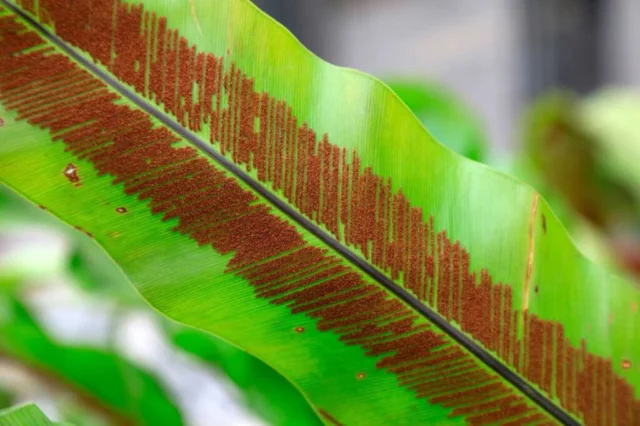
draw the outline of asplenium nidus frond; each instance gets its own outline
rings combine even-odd
[[[583,259],[544,200],[526,185],[458,156],[436,142],[392,92],[372,77],[327,64],[304,49],[291,35],[245,0],[148,1],[142,4],[120,0],[23,0],[17,3],[1,0],[0,113],[5,123],[0,130],[0,179],[11,187],[92,236],[105,248],[151,305],[173,319],[219,335],[269,363],[301,389],[327,424],[366,425],[453,423],[492,424],[544,424],[549,423],[632,424],[640,418],[636,389],[640,378],[636,363],[640,342],[636,337],[638,290]]]

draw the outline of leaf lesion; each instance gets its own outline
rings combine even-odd
[[[535,223],[537,215],[538,206],[540,195],[536,193],[533,200],[530,211],[530,215],[528,231],[528,245],[526,269],[524,281],[523,302],[523,312],[527,312],[529,307],[530,291],[530,286],[533,270],[535,251]],[[543,214],[543,228],[546,233],[546,222]],[[536,294],[537,292],[537,286],[536,288]]]
[[[78,167],[73,164],[74,163],[68,163],[63,172],[64,176],[68,179],[67,180],[73,184],[77,187],[81,186],[81,181],[80,177],[78,173]]]

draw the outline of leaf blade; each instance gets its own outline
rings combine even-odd
[[[528,262],[525,260],[529,258],[530,243],[529,240],[531,237],[527,238],[516,238],[511,245],[514,249],[513,252],[517,254],[521,252],[525,256],[519,255],[515,256],[514,260],[521,260],[519,261],[512,261],[507,254],[507,262],[512,266],[509,268],[504,268],[510,271],[508,275],[513,273],[520,274],[520,279],[524,278]],[[517,187],[514,189],[512,182],[497,175],[487,175],[492,177],[489,180],[493,183],[490,185],[499,191],[501,187],[509,189],[508,191],[503,191],[505,195],[513,199],[513,195],[517,195],[520,204],[523,204],[527,206],[531,205],[533,194],[529,189],[521,187]],[[453,165],[450,170],[442,170],[443,165],[436,164],[436,168],[440,168],[435,173],[441,173],[447,178],[441,179],[445,182],[452,179],[457,181],[458,179],[454,179],[454,174],[458,177],[462,176],[462,181],[466,181],[469,177],[473,176],[480,170],[485,170],[483,169],[473,169],[469,167],[465,167],[461,164],[457,164],[457,162],[443,161],[445,165],[449,166]],[[527,231],[530,227],[529,208],[525,209],[527,210],[508,216],[511,222],[506,228],[511,229],[516,233],[522,233],[523,235],[527,235]],[[492,248],[491,246],[487,247],[491,250],[487,250],[486,237],[482,237],[483,233],[477,234],[476,235],[481,237],[475,239],[481,244],[474,247],[482,247],[486,251],[493,253],[499,253],[502,255],[500,260],[504,261],[504,254],[500,251],[499,247]],[[468,210],[469,207],[462,208],[455,201],[447,204],[447,209],[452,209],[455,211],[461,210],[462,211]],[[434,152],[444,152],[436,145],[432,145],[419,152],[424,155],[426,151],[431,150]],[[489,232],[495,232],[496,228],[504,232],[504,223],[500,224],[503,227],[494,227],[498,224],[493,223],[494,228],[487,226]],[[480,186],[479,182],[472,181],[474,182],[467,182],[472,194],[474,191],[475,185]],[[448,222],[453,225],[457,223],[454,218],[445,218],[445,223]],[[277,180],[282,179],[282,176],[273,171],[274,175],[273,178]],[[435,193],[440,193],[441,197],[435,197],[436,201],[439,198],[445,198],[443,194],[440,192],[441,190],[436,189]],[[538,221],[535,222],[536,235],[538,235],[539,229]],[[444,305],[442,310],[440,306],[437,307],[442,313],[443,310],[451,309]],[[488,340],[492,337],[485,336],[484,340],[482,339],[486,345]],[[404,181],[412,176],[410,173],[403,177]],[[484,296],[485,303],[486,302],[491,299],[491,296]],[[451,241],[443,243],[445,245],[452,245]],[[206,32],[206,24],[203,23],[203,28]],[[494,263],[498,260],[498,256],[494,258]],[[470,235],[474,235],[476,233],[472,230]],[[490,207],[486,212],[496,207]],[[483,251],[479,249],[475,249],[476,252]],[[440,155],[445,157],[449,154],[444,154]],[[579,263],[579,259],[572,263]],[[384,170],[384,166],[378,167]],[[486,180],[482,184],[487,184]],[[447,184],[443,186],[447,189]],[[388,145],[386,149],[391,148]],[[471,199],[473,199],[473,195],[471,194]],[[538,379],[536,380],[540,382],[542,380]],[[366,155],[362,157],[366,159]],[[466,194],[467,198],[470,194]],[[478,262],[478,260],[474,260],[474,262]],[[444,314],[448,316],[452,314]],[[223,153],[225,148],[222,148]],[[277,110],[275,114],[277,117]],[[492,342],[488,345],[494,344]],[[242,2],[237,4],[243,4]],[[409,193],[409,189],[406,189]],[[447,241],[446,239],[441,241]],[[516,299],[516,305],[517,303],[517,297]],[[547,361],[549,364],[551,361]],[[403,182],[402,178],[400,181]],[[472,247],[470,250],[473,251]],[[522,297],[521,292],[520,295]]]
[[[0,424],[4,426],[20,426],[24,425],[43,426],[51,426],[56,425],[63,426],[63,423],[55,423],[50,421],[35,404],[31,403],[0,410]]]

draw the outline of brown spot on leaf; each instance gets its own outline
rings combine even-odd
[[[195,23],[199,33],[202,35],[202,32],[194,2],[193,0],[188,0],[190,1],[190,5],[192,17]]]
[[[363,380],[366,376],[365,373],[361,373],[363,372],[356,374],[356,378],[359,380]]]
[[[127,213],[127,209],[124,207],[118,207],[117,209],[116,207],[116,212],[121,213],[119,214],[123,214]]]
[[[339,422],[339,421],[326,411],[322,409],[318,410],[319,414],[326,420],[326,423],[335,426],[343,426],[343,424]]]
[[[295,330],[297,333],[301,333],[305,331],[305,328],[303,327],[296,327]]]
[[[625,369],[629,369],[631,366],[631,362],[628,360],[623,360],[622,363],[622,368]]]
[[[534,220],[536,215],[539,199],[539,194],[536,194],[532,203],[531,210],[528,235],[529,243],[526,272],[525,274],[524,285],[523,311],[527,312],[529,304],[529,287],[533,269],[535,243],[534,236]]]
[[[92,234],[83,228],[79,226],[75,226],[75,230],[76,229],[82,232],[91,238],[93,238],[93,234]]]
[[[72,183],[77,186],[80,186],[80,178],[78,174],[78,169],[74,164],[70,163],[65,167],[65,168],[63,172],[64,176]]]
[[[544,234],[546,235],[547,230],[546,217],[543,213],[541,216],[541,217],[543,233]]]

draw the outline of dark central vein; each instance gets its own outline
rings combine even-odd
[[[182,137],[194,145],[259,194],[271,204],[309,232],[318,238],[367,275],[380,284],[444,332],[534,402],[562,423],[569,425],[578,425],[574,418],[522,378],[472,339],[451,324],[434,310],[424,304],[402,287],[390,279],[376,268],[353,252],[320,227],[285,202],[227,158],[212,148],[210,144],[182,126],[172,118],[139,96],[119,81],[101,69],[61,39],[7,0],[0,0],[7,7],[26,21],[44,37],[57,46],[75,61],[83,66],[113,89]]]

